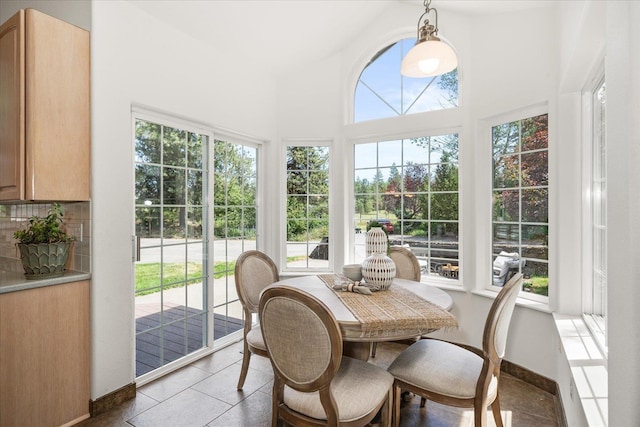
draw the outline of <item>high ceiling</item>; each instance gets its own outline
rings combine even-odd
[[[297,65],[330,55],[338,51],[369,24],[373,19],[399,3],[415,7],[417,19],[423,10],[422,1],[416,0],[198,0],[167,1],[130,0],[135,5],[161,21],[217,49],[228,50],[231,56],[251,54],[255,66],[274,75]],[[552,1],[516,0],[483,1],[479,0],[435,0],[431,5],[441,10],[448,10],[468,14],[503,12],[509,10],[537,7]]]

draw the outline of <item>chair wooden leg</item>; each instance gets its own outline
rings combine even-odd
[[[474,404],[474,427],[487,427],[487,409],[485,403],[480,399],[476,399],[476,401]]]
[[[237,386],[237,390],[242,390],[248,371],[250,361],[251,353],[245,340],[244,346],[243,357],[241,371],[239,379]]]
[[[425,397],[421,397],[420,406],[420,408],[422,408],[426,406],[426,399]]]
[[[375,358],[376,354],[377,344],[377,342],[373,342],[371,348],[371,357],[374,358]]]
[[[274,381],[274,385],[272,389],[272,427],[283,427],[287,424],[280,418],[279,413],[279,406],[280,398],[282,397],[279,391],[277,377]]]
[[[394,403],[393,394],[393,386],[389,389],[387,399],[381,410],[381,416],[380,421],[382,426],[386,426],[391,427],[392,425],[393,401]]]
[[[401,392],[401,388],[395,384],[393,386],[393,414],[392,418],[394,427],[399,427],[400,423],[400,414]]]
[[[496,397],[494,401],[491,405],[493,415],[496,425],[496,427],[504,427],[501,415],[499,399],[499,395],[496,395]]]

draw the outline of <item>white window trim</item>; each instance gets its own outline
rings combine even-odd
[[[346,236],[349,250],[347,255],[349,264],[354,262],[355,229],[353,229],[355,211],[354,176],[355,161],[354,157],[355,145],[367,143],[409,139],[419,137],[432,137],[454,133],[458,134],[458,166],[459,170],[458,201],[459,209],[458,216],[459,244],[458,256],[461,273],[457,280],[448,279],[443,277],[428,276],[422,278],[421,282],[452,290],[459,290],[463,288],[465,272],[464,255],[464,189],[463,180],[464,148],[464,128],[462,124],[457,126],[424,128],[424,131],[417,130],[394,133],[389,133],[372,136],[370,135],[352,138],[347,141],[348,153],[345,153],[344,161],[346,169],[346,174],[343,186],[347,201],[345,207],[348,211],[347,230]],[[398,120],[397,124],[401,124],[402,117],[383,119],[384,120]],[[440,111],[415,114],[419,116],[425,114],[436,114]],[[442,110],[445,114],[454,111],[459,111],[459,108],[454,110]],[[371,123],[376,121],[366,122]]]
[[[336,221],[334,216],[336,199],[339,192],[335,191],[340,183],[335,182],[335,171],[336,163],[334,159],[334,139],[326,137],[320,138],[282,138],[280,146],[278,174],[280,178],[279,190],[280,198],[279,206],[280,218],[280,233],[279,258],[280,270],[284,276],[291,275],[300,275],[331,272],[336,271],[335,264],[336,241],[337,237],[335,230]],[[315,147],[320,146],[329,148],[329,212],[328,216],[329,222],[329,240],[328,244],[329,256],[327,268],[320,269],[308,268],[297,268],[287,267],[287,185],[286,162],[286,152],[288,146],[309,147]]]
[[[485,118],[478,121],[477,140],[481,142],[477,145],[476,162],[477,174],[476,189],[486,189],[486,196],[477,198],[476,203],[478,210],[475,224],[477,229],[477,254],[485,254],[483,259],[481,255],[476,258],[477,277],[483,278],[486,282],[480,281],[473,290],[479,294],[484,294],[484,291],[498,293],[501,288],[492,285],[492,267],[493,263],[492,240],[492,228],[485,225],[493,223],[492,204],[493,179],[492,162],[493,155],[492,144],[492,128],[498,125],[544,114],[548,114],[549,118],[548,127],[548,157],[549,189],[548,202],[549,252],[548,256],[549,268],[549,295],[545,296],[529,293],[521,292],[518,298],[534,301],[536,307],[541,303],[545,311],[549,303],[549,298],[553,292],[551,285],[556,282],[553,278],[553,245],[555,241],[553,237],[554,229],[553,219],[554,215],[553,196],[554,192],[552,188],[555,176],[552,172],[554,135],[553,130],[553,118],[547,101]]]
[[[214,132],[212,128],[204,124],[137,104],[131,104],[131,111],[131,159],[135,163],[135,123],[137,119],[148,121],[170,127],[184,129],[204,135],[208,138],[207,157],[208,164],[205,169],[208,180],[212,179],[211,172],[213,161],[213,150]],[[214,347],[214,327],[208,327],[205,346],[174,361],[153,370],[136,378],[136,383],[143,385],[181,368],[204,356],[212,353],[218,346]],[[205,255],[206,261],[203,265],[205,275],[211,277],[206,283],[207,325],[213,325],[213,278],[208,269],[213,256],[213,221],[211,217],[207,221],[207,228],[202,232],[208,235]],[[204,204],[205,212],[212,213],[211,203],[213,192],[213,185],[207,181],[207,199]],[[135,166],[131,170],[131,200],[135,201]],[[136,349],[136,335],[134,332],[131,337],[131,348]],[[135,372],[136,356],[131,359],[133,372]],[[135,226],[132,230],[132,235],[135,235]],[[135,298],[130,303],[135,304]]]
[[[604,358],[607,359],[608,353],[606,336],[608,328],[608,319],[605,315],[605,332],[601,329],[591,314],[584,311],[592,311],[592,302],[588,296],[592,292],[593,282],[593,264],[592,260],[593,250],[592,225],[592,200],[590,196],[592,192],[592,162],[593,140],[593,103],[592,98],[595,91],[602,81],[606,81],[604,60],[602,60],[583,90],[582,97],[582,192],[582,251],[582,318],[590,333],[602,353]]]

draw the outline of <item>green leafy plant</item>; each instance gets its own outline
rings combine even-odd
[[[60,204],[55,203],[50,209],[46,217],[33,216],[29,219],[27,228],[23,230],[17,230],[14,234],[14,238],[23,244],[31,244],[52,243],[69,242],[74,239],[68,236],[61,227],[63,223],[63,210]]]
[[[388,235],[387,231],[385,229],[382,225],[381,223],[376,220],[372,220],[368,222],[366,229],[368,232],[371,228],[375,227],[379,227],[380,228]]]

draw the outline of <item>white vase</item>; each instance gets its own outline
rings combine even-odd
[[[381,227],[372,227],[367,233],[365,238],[366,250],[366,256],[369,256],[374,253],[381,253],[386,254],[388,246],[388,239],[386,234]]]
[[[389,288],[396,274],[396,267],[394,261],[384,253],[373,253],[364,260],[362,264],[362,275],[366,283],[373,288],[379,290],[385,290]]]

